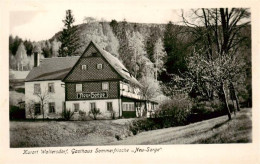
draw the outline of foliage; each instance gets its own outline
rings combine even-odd
[[[167,55],[167,54],[164,49],[162,40],[161,39],[160,37],[156,42],[154,48],[152,58],[154,62],[155,68],[155,77],[156,81],[158,78],[158,74],[163,73],[161,72],[165,71],[165,63]]]
[[[22,42],[22,39],[17,36],[14,38],[13,37],[11,34],[9,37],[9,50],[11,53],[12,54],[16,54],[17,51],[19,46]]]
[[[61,46],[59,50],[59,56],[74,56],[79,54],[78,50],[81,46],[79,36],[77,27],[72,24],[76,21],[75,20],[71,10],[67,10],[66,13],[65,19],[63,20],[64,26],[64,28],[59,38],[60,43],[61,41]]]
[[[67,110],[68,109],[63,109],[62,114],[62,118],[63,118],[67,121],[71,119],[74,114],[74,112],[69,109]]]
[[[149,59],[151,60],[151,62],[155,63],[154,53],[156,42],[160,39],[160,35],[161,31],[159,27],[157,26],[152,26],[149,31],[150,31],[149,35],[147,39],[145,48]]]
[[[83,121],[87,120],[87,116],[85,111],[79,110],[79,119]]]
[[[36,119],[37,115],[35,113],[35,102],[31,100],[27,102],[26,103],[26,111],[28,111],[29,115],[28,116],[32,119],[34,119],[32,120]]]
[[[170,22],[166,25],[165,29],[164,34],[163,44],[164,42],[164,48],[167,54],[167,59],[165,64],[166,72],[164,72],[161,76],[163,77],[161,77],[164,82],[169,82],[169,78],[170,79],[168,74],[175,74],[179,75],[179,74],[184,72],[187,71],[187,65],[186,67],[185,57],[187,56],[186,47],[183,42],[181,34],[182,28],[179,26],[174,26],[172,22]]]
[[[190,113],[191,106],[191,102],[189,100],[185,99],[186,100],[169,100],[164,102],[151,118],[139,119],[132,122],[129,126],[129,130],[135,135],[140,132],[145,131],[158,129],[171,127],[176,126],[184,125],[188,123],[188,117]]]
[[[21,70],[23,71],[24,69],[24,65],[25,67],[28,63],[27,55],[26,52],[25,47],[23,43],[22,42],[19,46],[15,56],[18,70],[22,69]]]
[[[159,110],[155,111],[155,117],[171,117],[173,124],[179,124],[177,125],[185,124],[185,123],[187,120],[188,115],[190,114],[191,104],[190,100],[186,99],[176,100],[178,99],[173,99],[171,100],[167,100],[163,102],[160,106]]]
[[[161,89],[158,81],[157,81],[152,77],[146,76],[144,76],[139,80],[140,82],[143,86],[141,89],[142,93],[146,100],[149,100],[156,97],[161,93]]]
[[[47,104],[50,97],[49,93],[47,88],[44,89],[38,93],[34,94],[38,97],[40,103],[41,111],[43,118],[44,121],[45,117],[45,105]]]
[[[97,116],[100,115],[101,115],[100,109],[98,108],[91,108],[89,112],[89,116],[93,115],[92,116],[94,120],[97,120]]]
[[[23,109],[18,108],[20,107],[14,106],[10,106],[9,109],[9,118],[10,120],[17,119],[25,119],[25,110]]]

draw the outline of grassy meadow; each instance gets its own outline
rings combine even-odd
[[[10,121],[10,147],[48,147],[71,146],[103,145],[129,145],[162,144],[198,144],[221,143],[247,143],[252,142],[252,112],[250,108],[244,108],[234,116],[232,120],[228,121],[227,116],[223,116],[216,118],[195,123],[184,126],[174,127],[144,132],[142,132],[134,136],[131,133],[128,129],[128,124],[132,119],[105,120],[87,121],[29,121]]]

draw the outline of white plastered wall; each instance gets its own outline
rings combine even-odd
[[[39,103],[40,103],[40,100],[38,96],[34,94],[34,84],[40,84],[42,94],[44,91],[46,91],[48,95],[48,97],[46,100],[47,103],[45,104],[44,108],[45,114],[45,118],[60,118],[61,116],[63,105],[63,104],[65,100],[65,86],[63,85],[64,83],[59,80],[51,80],[49,81],[39,81],[29,82],[25,82],[25,93],[26,113],[26,118],[31,118],[30,113],[28,110],[28,103],[32,102]],[[54,102],[55,104],[55,113],[49,113],[49,102]],[[54,93],[48,93],[48,83],[53,83],[54,85]],[[37,115],[37,118],[43,118],[43,115]]]
[[[79,110],[80,110],[86,113],[86,115],[88,115],[90,110],[90,103],[96,103],[96,108],[99,108],[101,113],[101,115],[98,115],[98,119],[111,119],[111,112],[107,110],[107,102],[112,102],[112,106],[115,113],[115,117],[118,117],[119,115],[119,107],[120,99],[106,99],[102,100],[90,100],[70,101],[66,101],[66,109],[69,110],[74,111],[74,103],[78,103],[79,105]],[[79,112],[75,112],[77,113],[74,113],[73,119],[80,119],[79,116]]]

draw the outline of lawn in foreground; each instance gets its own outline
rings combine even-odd
[[[223,116],[216,118],[184,126],[163,129],[144,132],[132,137],[129,137],[124,140],[119,141],[110,143],[110,144],[115,145],[138,145],[161,144],[188,144],[211,143],[247,143],[252,142],[252,111],[249,107],[238,112],[236,116],[233,115],[233,119],[229,122],[227,116]]]
[[[63,121],[38,121],[34,122],[22,121],[10,121],[10,147],[48,147],[71,146],[81,146],[94,145],[98,146],[103,145],[138,145],[161,144],[186,144],[209,143],[247,143],[252,142],[252,111],[248,107],[247,109],[242,109],[231,121],[227,121],[227,116],[223,116],[216,118],[184,126],[155,130],[141,133],[135,136],[131,136],[119,141],[118,142],[116,136],[130,136],[126,123],[130,121],[126,119],[110,120],[82,121],[71,121],[67,122]]]
[[[48,147],[71,146],[98,145],[102,145],[105,143],[109,143],[117,140],[116,137],[119,136],[126,135],[124,136],[130,135],[126,125],[130,120],[124,119],[119,119],[117,120],[106,120],[84,121],[22,121],[10,121],[10,147]]]

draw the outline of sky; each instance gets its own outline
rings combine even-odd
[[[14,36],[18,36],[24,39],[28,39],[32,41],[36,41],[49,39],[56,33],[61,30],[62,30],[63,26],[62,20],[64,19],[66,10],[71,9],[76,21],[75,21],[74,25],[83,23],[84,17],[93,17],[98,20],[105,19],[106,21],[110,21],[114,19],[121,22],[125,18],[127,22],[150,23],[166,23],[170,21],[178,23],[180,20],[180,10],[172,8],[166,0],[164,3],[144,3],[137,1],[135,3],[127,1],[116,1],[116,0],[111,3],[111,0],[107,1],[99,0],[95,1],[81,1],[83,0],[73,1],[68,0],[62,1],[50,1],[44,0],[40,1],[34,0],[36,1],[27,1],[19,3],[19,2],[10,3],[11,9],[9,13],[9,18],[10,27],[9,25],[10,34]]]

